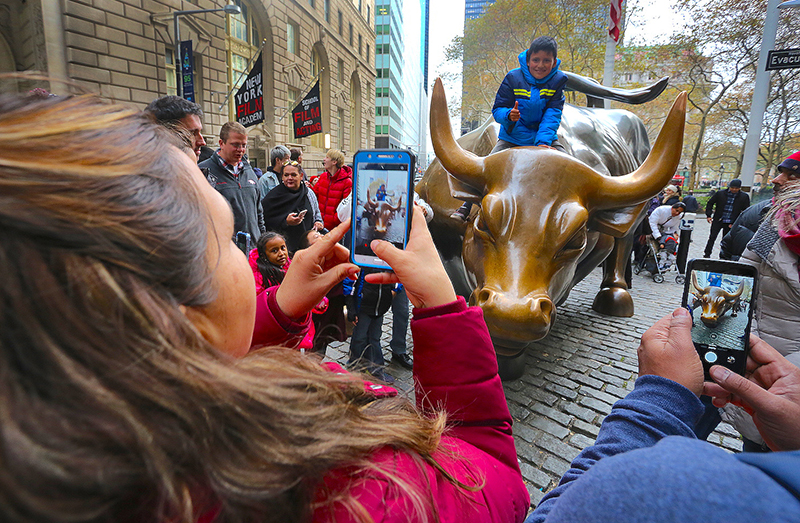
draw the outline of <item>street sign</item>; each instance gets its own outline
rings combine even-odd
[[[787,49],[783,50],[773,50],[768,52],[768,57],[766,67],[766,71],[775,70],[796,68],[800,68],[800,49]]]
[[[194,102],[195,98],[193,80],[193,60],[192,41],[190,40],[180,42],[180,68],[181,74],[179,80],[182,85],[183,98],[190,101]]]

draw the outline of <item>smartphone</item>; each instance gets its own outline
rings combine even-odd
[[[410,228],[413,200],[413,174],[415,170],[415,156],[406,150],[394,149],[359,150],[354,157],[353,190],[354,194],[351,212],[352,228],[350,251],[352,263],[364,267],[370,267],[382,269],[392,269],[389,265],[375,255],[369,244],[375,239],[387,240],[400,249],[406,248]]]
[[[307,211],[307,209],[302,209],[298,214],[299,217],[302,218],[306,215]]]
[[[249,233],[241,232],[237,232],[236,237],[236,243],[239,248],[246,254],[244,255],[249,255],[251,248],[250,246],[251,238]]]
[[[705,259],[693,259],[688,263],[682,305],[689,310],[693,317],[692,339],[703,365],[706,380],[710,381],[709,369],[714,365],[721,365],[741,375],[745,374],[747,357],[749,350],[749,338],[758,284],[758,273],[755,267],[743,263]]]

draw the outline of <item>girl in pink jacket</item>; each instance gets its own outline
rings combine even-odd
[[[194,523],[199,521],[299,523],[313,521],[522,522],[529,502],[516,462],[511,425],[488,336],[479,311],[456,299],[419,211],[415,212],[409,247],[402,252],[382,241],[372,246],[396,271],[368,276],[373,283],[403,282],[416,309],[412,327],[416,341],[417,405],[355,375],[321,366],[317,360],[292,349],[271,347],[249,352],[254,338],[266,345],[292,345],[306,333],[310,311],[335,284],[357,273],[340,241],[349,224],[343,224],[295,257],[280,286],[257,294],[251,269],[232,239],[234,231],[230,207],[196,167],[194,153],[133,109],[104,103],[88,95],[30,100],[4,94],[0,101],[0,246],[0,453],[3,457],[0,521],[26,522],[103,521]]]

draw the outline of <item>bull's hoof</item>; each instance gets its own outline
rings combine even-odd
[[[634,306],[632,298],[629,292],[625,289],[617,287],[602,288],[595,297],[593,302],[592,309],[600,314],[621,317],[631,317],[634,313]]]
[[[526,364],[525,359],[526,352],[524,350],[515,356],[507,356],[497,355],[498,365],[498,373],[502,381],[512,381],[521,378],[525,371]]]

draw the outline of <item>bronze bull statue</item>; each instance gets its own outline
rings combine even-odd
[[[680,160],[686,109],[686,93],[678,95],[651,152],[642,120],[628,111],[594,109],[565,106],[558,138],[570,154],[538,147],[516,147],[487,156],[497,139],[496,124],[488,123],[456,141],[453,136],[442,82],[437,79],[433,92],[430,117],[432,141],[437,157],[415,190],[435,209],[431,232],[457,292],[482,308],[496,349],[503,379],[517,379],[524,371],[524,351],[533,342],[547,335],[555,318],[556,308],[566,299],[571,288],[602,263],[603,273],[601,288],[594,300],[593,309],[605,315],[633,316],[633,304],[625,277],[631,251],[633,230],[643,218],[644,204],[671,180]],[[449,217],[463,200],[477,203],[466,225]]]
[[[388,202],[384,201],[379,201],[371,198],[368,189],[367,194],[367,200],[364,206],[364,212],[363,216],[367,218],[369,222],[373,227],[376,236],[383,237],[387,232],[389,226],[397,213],[402,207],[402,195],[399,199],[397,205],[393,206]]]
[[[692,294],[696,297],[693,303],[693,308],[702,307],[701,320],[706,327],[711,328],[716,328],[721,318],[730,310],[732,317],[736,317],[741,308],[740,299],[744,289],[744,281],[741,281],[738,288],[735,292],[730,293],[717,286],[708,286],[704,288],[700,287],[697,281],[696,275],[693,271],[692,276],[692,284],[695,290]]]

